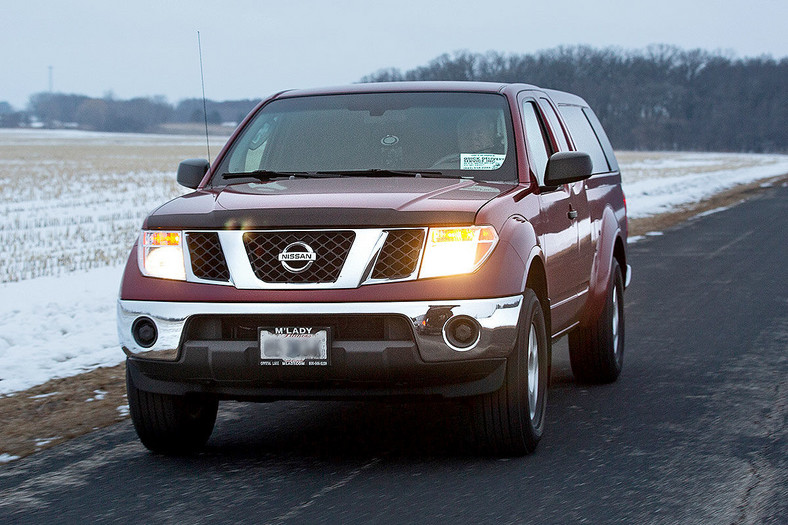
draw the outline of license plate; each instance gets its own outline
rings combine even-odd
[[[287,327],[259,328],[259,340],[261,365],[268,366],[275,365],[302,365],[323,366],[328,365],[329,361],[328,349],[329,345],[329,329],[324,327]]]

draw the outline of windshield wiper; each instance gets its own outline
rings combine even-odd
[[[455,176],[447,175],[440,171],[418,170],[397,170],[374,168],[375,169],[355,170],[322,171],[318,173],[352,176],[393,177],[403,176],[419,178],[460,178]]]
[[[230,172],[220,175],[224,179],[256,178],[263,181],[287,178],[291,179],[299,177],[310,178],[329,178],[359,176],[382,177],[396,177],[403,176],[419,178],[464,178],[458,176],[448,175],[440,171],[420,170],[395,170],[375,168],[374,169],[352,170],[333,170],[309,172],[288,172],[268,170],[256,170],[248,172]]]
[[[307,178],[332,178],[344,176],[341,172],[334,173],[326,172],[287,172],[268,170],[256,170],[248,172],[230,172],[220,175],[224,179],[253,178],[265,181],[274,179],[302,177]]]

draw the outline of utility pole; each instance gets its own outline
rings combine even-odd
[[[53,91],[53,66],[49,65],[51,66],[48,66],[49,74],[49,82],[48,86],[50,95]]]

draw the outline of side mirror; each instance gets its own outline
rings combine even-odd
[[[206,159],[188,159],[181,162],[178,167],[177,176],[177,182],[181,185],[195,190],[199,185],[211,165]]]
[[[591,176],[592,170],[592,162],[588,153],[573,151],[571,152],[559,152],[552,155],[548,161],[546,168],[544,182],[544,186],[559,186],[563,184],[575,182],[586,179]]]

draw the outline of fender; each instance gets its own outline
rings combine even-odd
[[[507,219],[500,233],[500,238],[505,239],[513,247],[525,266],[525,271],[521,277],[520,290],[524,293],[526,285],[526,281],[534,258],[539,257],[543,259],[542,250],[533,225],[526,219],[519,215],[513,215]]]
[[[610,279],[615,243],[620,234],[621,230],[612,208],[608,205],[604,210],[599,225],[599,236],[592,265],[589,286],[589,294],[580,321],[581,325],[588,326],[595,322],[601,313],[605,303],[607,288]]]
[[[519,215],[515,215],[508,218],[501,232],[501,237],[504,237],[504,231],[508,241],[524,264],[524,270],[521,276],[519,290],[524,294],[528,280],[534,265],[535,261],[539,261],[541,267],[535,282],[535,291],[542,305],[549,336],[552,336],[551,304],[545,271],[545,257],[537,235],[531,222]]]

